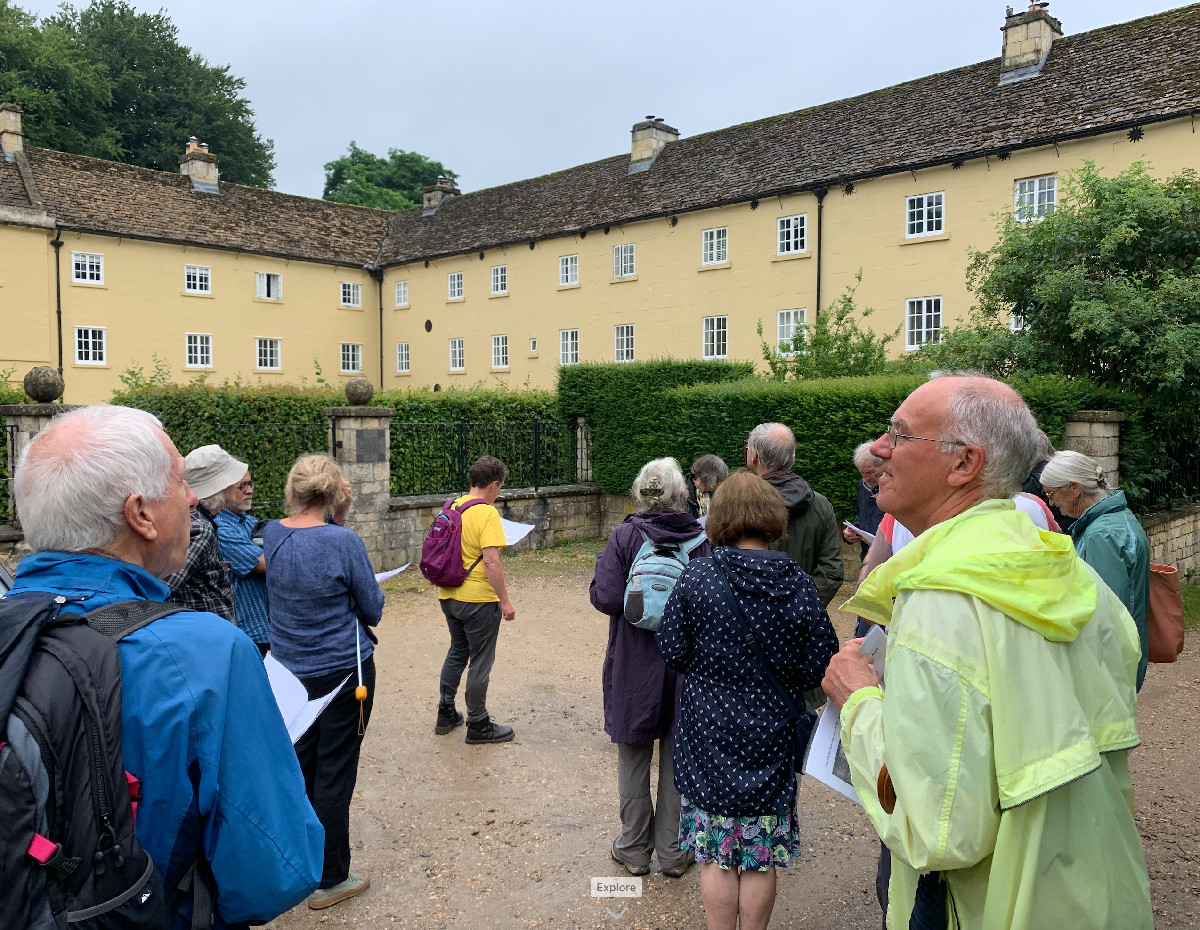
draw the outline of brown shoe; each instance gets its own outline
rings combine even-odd
[[[326,889],[319,889],[311,894],[307,900],[308,908],[313,909],[321,909],[329,907],[360,894],[369,887],[370,881],[368,874],[351,872],[343,882]]]

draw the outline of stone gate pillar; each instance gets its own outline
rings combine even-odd
[[[1094,411],[1082,410],[1073,412],[1065,427],[1062,442],[1062,448],[1079,452],[1092,458],[1103,468],[1108,486],[1112,488],[1119,488],[1119,448],[1120,426],[1127,416],[1121,411]]]
[[[382,566],[384,552],[390,548],[384,536],[390,497],[390,420],[394,408],[367,406],[325,408],[324,413],[330,420],[334,458],[342,468],[353,490],[354,499],[345,524],[356,531],[363,540],[373,564],[379,571]]]
[[[5,495],[10,525],[19,527],[19,517],[12,499],[12,480],[17,460],[36,435],[57,415],[76,409],[76,405],[67,405],[54,403],[0,405],[0,416],[4,416],[6,447],[5,452],[8,460],[7,481],[0,485],[0,491]]]

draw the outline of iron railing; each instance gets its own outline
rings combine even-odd
[[[15,458],[15,449],[17,428],[15,425],[3,424],[3,449],[0,458],[0,524],[8,524],[13,522],[15,511],[12,503],[10,470]]]
[[[588,445],[590,438],[586,429],[559,421],[499,422],[408,422],[393,420],[391,424],[391,492],[393,496],[445,493],[468,490],[468,468],[483,454],[499,457],[511,471],[505,486],[535,488],[567,484],[591,479],[585,464],[590,460]]]
[[[1168,444],[1164,469],[1155,477],[1146,482],[1144,491],[1140,496],[1137,507],[1140,512],[1145,513],[1166,510],[1172,507],[1200,499],[1200,452],[1197,448],[1196,438],[1179,437]]]
[[[255,485],[253,512],[259,519],[276,519],[285,515],[284,490],[287,475],[296,459],[307,453],[329,453],[331,446],[329,421],[302,423],[247,423],[225,422],[216,417],[213,425],[216,442],[233,456],[248,463]]]

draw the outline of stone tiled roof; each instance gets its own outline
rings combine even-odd
[[[223,183],[220,196],[194,192],[185,176],[29,147],[24,150],[45,211],[67,228],[351,265],[396,264],[473,251],[846,182],[1129,127],[1200,112],[1200,3],[1055,41],[1041,75],[1031,80],[999,86],[1000,58],[856,97],[683,139],[665,146],[648,172],[628,176],[628,153],[553,174],[448,199],[428,218],[419,208],[394,214]],[[0,206],[31,206],[16,167],[0,159]]]
[[[856,97],[683,139],[664,147],[648,172],[627,176],[628,154],[541,177],[461,196],[443,203],[435,215],[423,218],[419,209],[394,215],[382,261],[393,263],[457,253],[812,188],[968,158],[1200,112],[1200,3],[1179,9],[1055,41],[1041,75],[1031,80],[999,86],[1000,57]]]
[[[362,265],[375,263],[387,226],[389,213],[222,182],[219,196],[193,191],[189,177],[33,147],[24,148],[46,212],[67,228],[341,264]],[[0,170],[0,205],[28,206],[13,197],[14,190]]]

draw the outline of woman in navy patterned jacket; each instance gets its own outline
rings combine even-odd
[[[700,867],[700,887],[709,928],[766,928],[775,901],[776,866],[785,867],[801,852],[796,807],[795,757],[804,749],[795,745],[795,721],[744,639],[741,622],[725,600],[725,579],[778,679],[797,707],[803,706],[803,691],[817,687],[839,644],[812,579],[785,553],[766,548],[786,530],[787,510],[778,492],[755,474],[739,470],[716,490],[705,528],[715,549],[712,557],[691,560],[668,602],[656,640],[666,665],[686,675],[679,714],[675,758],[675,783],[682,796],[680,847],[693,850]]]

